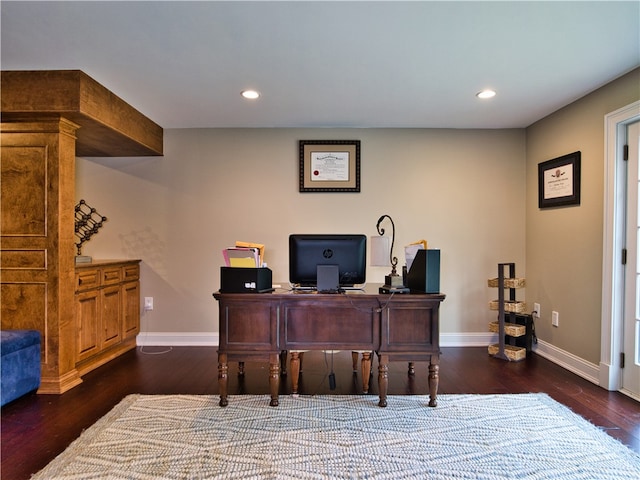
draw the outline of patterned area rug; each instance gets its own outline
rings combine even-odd
[[[429,409],[427,396],[390,396],[386,409],[377,406],[378,396],[281,396],[279,407],[269,407],[267,396],[231,396],[227,408],[218,407],[219,396],[131,395],[85,432],[64,452],[33,479],[363,479],[573,479],[616,480],[640,478],[640,456],[545,394],[520,394],[516,395],[440,395],[438,407]]]

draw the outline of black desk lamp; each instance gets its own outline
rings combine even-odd
[[[391,222],[392,228],[392,236],[391,247],[389,250],[389,259],[392,269],[390,274],[385,276],[385,287],[390,288],[399,288],[403,287],[403,280],[401,276],[397,274],[396,268],[398,261],[397,257],[393,256],[393,249],[395,241],[395,225],[392,219],[389,215],[382,215],[378,220],[376,226],[379,235],[383,236],[385,232],[384,228],[381,228],[380,224],[386,217]],[[385,260],[384,265],[388,265]]]

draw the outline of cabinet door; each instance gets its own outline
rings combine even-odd
[[[121,303],[122,299],[120,285],[106,287],[101,290],[102,313],[101,322],[101,347],[106,348],[120,342],[122,337],[122,316]]]
[[[122,287],[123,301],[123,335],[125,339],[136,335],[139,333],[140,317],[140,304],[139,281],[124,283]]]
[[[100,297],[98,289],[90,291],[83,292],[76,295],[76,316],[77,338],[77,361],[82,360],[96,353],[99,349],[99,334],[98,336],[100,321]]]

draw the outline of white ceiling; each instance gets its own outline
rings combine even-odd
[[[300,1],[102,2],[17,2],[1,1],[1,66],[2,70],[80,69],[165,128],[222,127],[356,127],[493,128],[525,127],[640,65],[640,1],[537,2],[383,1],[327,2]],[[241,90],[254,87],[263,94],[258,101],[248,102],[239,95]],[[474,94],[489,86],[499,93],[493,100],[481,101]]]

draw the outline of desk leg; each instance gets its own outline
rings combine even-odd
[[[363,352],[362,355],[361,366],[363,386],[363,393],[367,394],[369,390],[369,386],[371,370],[372,358],[371,352]]]
[[[379,389],[379,407],[387,407],[388,376],[388,369],[389,355],[379,355],[379,373],[378,377]]]
[[[428,381],[430,397],[429,406],[432,407],[437,407],[437,395],[439,380],[439,355],[432,355],[429,366],[429,374]]]
[[[300,352],[291,352],[290,368],[291,372],[292,390],[292,394],[297,394],[298,392],[299,379],[300,367]]]
[[[279,406],[279,393],[280,361],[279,354],[270,354],[270,377],[269,381],[271,398],[270,406]]]
[[[220,399],[219,406],[224,407],[228,405],[228,370],[227,355],[223,353],[218,353],[218,379],[219,385]]]

